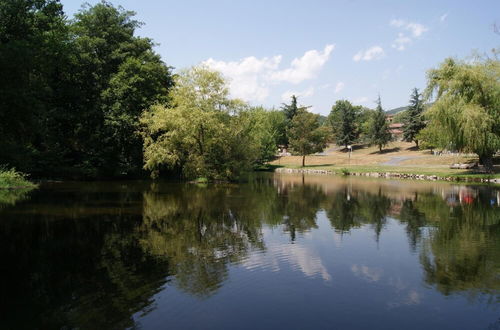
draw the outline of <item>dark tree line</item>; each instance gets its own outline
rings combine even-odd
[[[154,50],[153,40],[136,36],[135,31],[142,24],[133,18],[134,13],[104,1],[93,6],[85,5],[71,21],[67,19],[59,0],[13,0],[0,2],[0,71],[2,75],[0,82],[0,163],[40,176],[67,176],[90,177],[138,174],[142,171],[142,141],[136,133],[138,126],[138,119],[143,110],[155,103],[166,103],[168,91],[172,84],[171,70]]]

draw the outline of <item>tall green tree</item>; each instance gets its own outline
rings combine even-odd
[[[328,117],[328,121],[331,126],[334,138],[337,145],[342,145],[346,147],[356,141],[359,136],[359,131],[357,123],[359,108],[354,106],[347,100],[337,100]]]
[[[153,104],[168,102],[168,89],[173,85],[170,70],[153,50],[153,42],[148,38],[136,37],[135,32],[141,23],[133,19],[134,13],[115,7],[104,1],[92,6],[88,5],[78,12],[73,21],[67,21],[62,10],[62,5],[56,0],[13,0],[0,2],[0,71],[2,75],[0,88],[0,163],[15,167],[23,171],[45,176],[111,176],[137,173],[142,171],[142,142],[136,133],[142,111]]]
[[[303,108],[298,106],[297,97],[294,95],[292,95],[290,104],[283,103],[281,109],[285,116],[286,121],[286,125],[284,137],[283,136],[282,142],[284,145],[288,147],[290,142],[290,130],[292,126],[292,122],[293,118],[297,115],[298,111]]]
[[[252,134],[255,138],[255,142],[258,146],[258,158],[256,162],[260,165],[270,161],[276,157],[278,146],[281,142],[285,133],[286,127],[286,119],[284,113],[278,110],[268,110],[262,107],[253,107],[247,111],[240,113],[243,116],[248,116],[252,130]]]
[[[128,174],[136,172],[142,168],[142,141],[136,133],[139,126],[139,118],[144,110],[157,103],[163,104],[167,102],[168,91],[173,82],[169,67],[165,65],[153,50],[154,45],[151,39],[135,36],[135,30],[143,24],[133,18],[135,13],[102,1],[96,5],[84,7],[76,16],[71,28],[76,37],[75,46],[77,50],[78,75],[77,83],[82,92],[82,106],[80,120],[77,125],[76,138],[79,142],[78,153],[84,162],[84,170],[113,175]]]
[[[292,95],[290,104],[285,104],[287,103],[282,104],[282,108],[281,108],[285,115],[286,118],[290,123],[297,113],[299,109],[297,101],[297,97],[294,95]]]
[[[32,170],[36,163],[37,155],[46,152],[52,131],[49,126],[50,118],[54,113],[60,110],[59,106],[67,88],[66,70],[69,62],[70,37],[62,6],[57,0],[10,0],[0,2],[0,138],[0,164],[7,164],[24,171]]]
[[[215,179],[236,179],[250,169],[259,156],[258,145],[253,134],[254,124],[249,116],[240,114],[245,111],[245,105],[241,100],[230,99],[227,85],[221,74],[203,67],[196,67],[183,71],[177,76],[175,86],[171,92],[172,106],[155,105],[142,115],[141,120],[142,125],[141,132],[144,142],[144,168],[152,173],[153,177],[158,176],[162,169],[176,169],[181,171],[186,178],[205,177]]]
[[[418,135],[421,130],[425,127],[425,122],[422,117],[422,113],[424,109],[423,104],[422,97],[417,88],[414,88],[410,99],[410,103],[408,108],[405,112],[403,131],[403,136],[405,141],[410,142],[414,141],[418,149],[419,144]]]
[[[377,106],[373,116],[370,128],[370,142],[378,146],[380,152],[382,152],[382,148],[391,140],[391,134],[389,131],[389,127],[386,119],[386,115],[382,107],[381,102],[380,95],[377,101]]]
[[[461,61],[450,58],[446,59],[439,67],[428,72],[428,85],[426,91],[427,96],[430,100],[435,95],[435,101],[425,114],[430,119],[429,130],[438,133],[430,139],[440,147],[452,147],[458,150],[473,152],[478,155],[480,161],[489,172],[494,168],[492,159],[495,152],[500,149],[500,62],[496,57],[490,58],[482,58],[478,57],[470,61]]]
[[[327,126],[321,126],[319,122],[319,115],[308,112],[306,109],[300,109],[292,120],[290,131],[290,145],[293,153],[302,156],[302,166],[305,167],[305,157],[310,154],[323,151],[326,146],[329,133]]]

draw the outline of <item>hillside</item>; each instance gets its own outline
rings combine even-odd
[[[391,114],[393,115],[406,110],[408,109],[408,106],[402,106],[404,107],[400,107],[396,108],[386,111],[386,114]]]

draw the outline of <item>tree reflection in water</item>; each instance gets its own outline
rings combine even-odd
[[[390,217],[405,226],[410,248],[419,255],[424,276],[423,281],[445,295],[462,294],[473,299],[481,297],[493,303],[499,303],[500,241],[500,215],[496,198],[498,191],[488,187],[468,187],[443,184],[393,184],[389,181],[372,181],[338,178],[321,178],[274,175],[259,177],[245,184],[200,186],[176,183],[146,184],[127,183],[103,184],[81,183],[33,192],[31,198],[0,209],[0,256],[3,261],[0,274],[2,292],[0,306],[8,317],[0,321],[0,327],[11,328],[21,324],[28,328],[59,328],[63,327],[96,328],[121,328],[134,326],[134,313],[145,313],[155,308],[155,294],[175,288],[201,299],[210,298],[229,277],[229,266],[243,263],[252,252],[266,252],[265,228],[278,229],[295,244],[301,244],[299,236],[318,227],[317,213],[324,210],[333,230],[339,233],[346,233],[362,227],[372,228],[376,240],[383,239],[383,230]]]

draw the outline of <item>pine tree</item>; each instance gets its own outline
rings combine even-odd
[[[381,105],[380,95],[377,101],[377,107],[375,112],[370,131],[370,140],[372,144],[378,145],[380,153],[383,147],[391,140],[391,133],[390,133],[386,118],[386,115]]]
[[[294,95],[291,96],[291,101],[290,105],[286,104],[284,104],[282,105],[282,109],[285,115],[287,120],[290,122],[297,113],[298,109],[297,102],[297,97]]]
[[[295,116],[302,110],[307,110],[308,107],[299,107],[297,102],[297,98],[294,94],[291,97],[291,103],[289,104],[283,103],[281,109],[283,112],[285,116],[286,124],[284,137],[283,137],[281,142],[288,147],[288,146],[290,142],[290,131],[292,127],[292,122]]]
[[[423,106],[422,97],[417,88],[414,88],[410,100],[410,104],[408,109],[406,118],[404,122],[403,132],[403,136],[405,141],[410,142],[414,141],[418,149],[419,143],[417,137],[418,133],[425,127],[425,123],[422,118]]]

